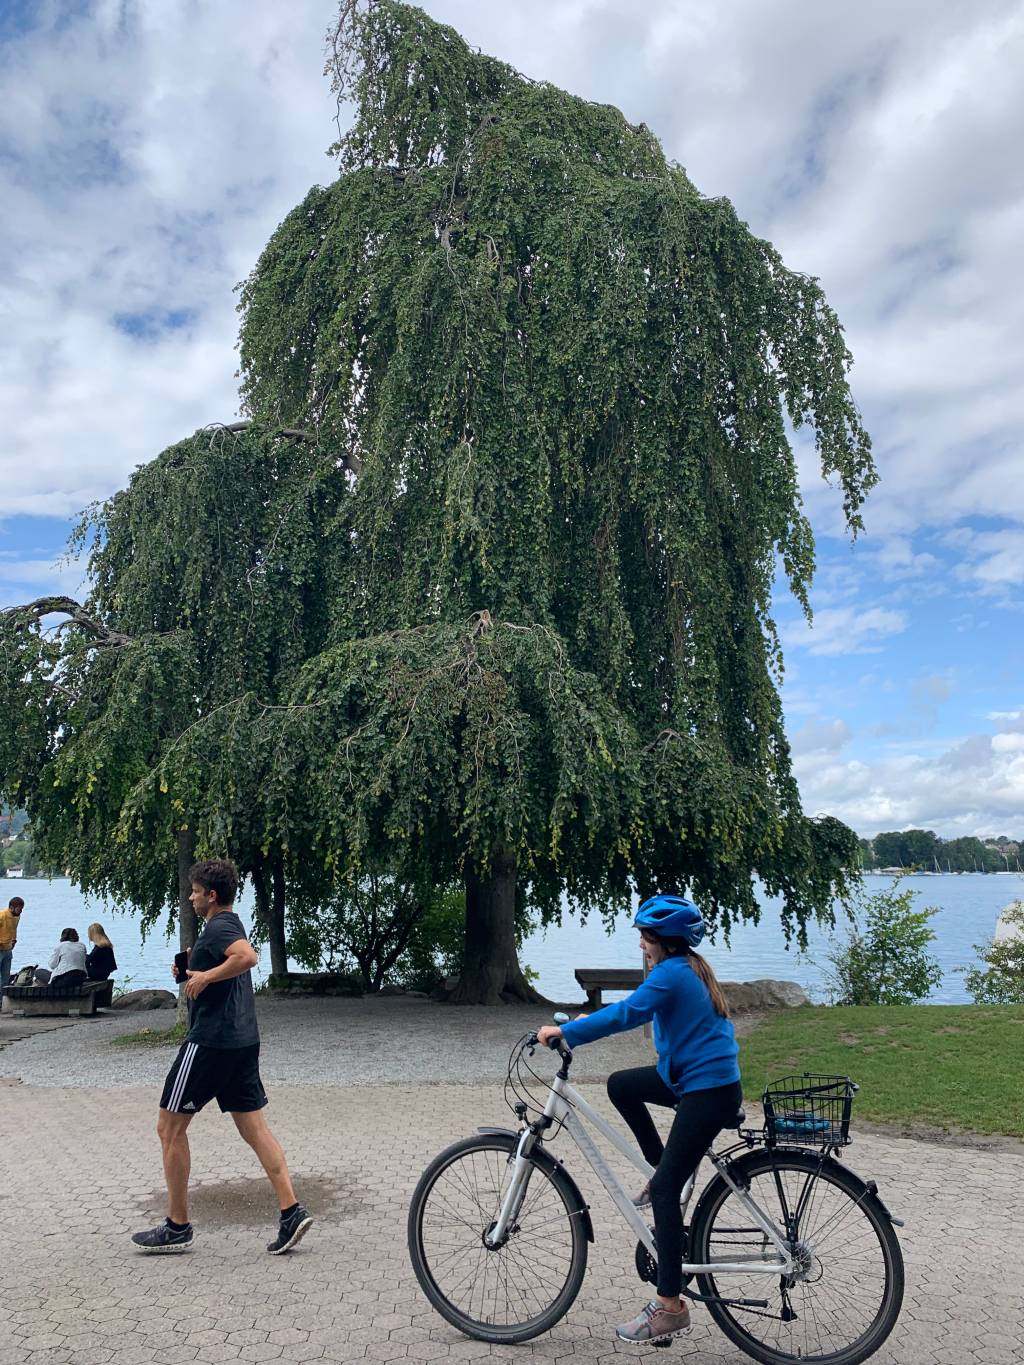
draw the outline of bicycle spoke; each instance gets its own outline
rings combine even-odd
[[[867,1338],[883,1315],[891,1317],[889,1268],[879,1234],[860,1197],[808,1165],[787,1168],[784,1159],[757,1172],[750,1179],[749,1196],[771,1219],[784,1222],[784,1210],[795,1216],[798,1256],[804,1257],[793,1280],[749,1272],[721,1273],[718,1280],[707,1276],[713,1292],[731,1298],[767,1298],[769,1309],[746,1313],[741,1309],[720,1308],[714,1316],[732,1321],[739,1336],[789,1359],[810,1360],[853,1352],[853,1345]],[[731,1255],[770,1252],[770,1241],[750,1227],[740,1200],[729,1190],[717,1206],[705,1242],[707,1255],[725,1260]],[[787,1304],[793,1313],[792,1321],[782,1320]]]
[[[440,1172],[427,1193],[420,1217],[420,1243],[433,1281],[448,1304],[471,1321],[488,1326],[517,1325],[540,1318],[560,1295],[573,1262],[574,1231],[572,1213],[550,1179],[539,1167],[531,1167],[520,1207],[510,1222],[504,1245],[490,1249],[483,1238],[498,1217],[511,1185],[514,1167],[506,1148],[467,1151]]]

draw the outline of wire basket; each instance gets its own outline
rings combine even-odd
[[[800,1076],[786,1077],[767,1086],[763,1095],[766,1134],[769,1142],[809,1145],[827,1148],[845,1146],[850,1142],[849,1129],[853,1098],[859,1088],[847,1077],[805,1073]]]

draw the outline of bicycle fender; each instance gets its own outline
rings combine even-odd
[[[562,1178],[567,1181],[575,1198],[585,1229],[588,1242],[595,1243],[595,1236],[589,1206],[585,1201],[579,1188],[574,1179],[563,1163],[554,1157],[538,1143],[530,1154],[530,1160],[549,1173],[559,1169]],[[518,1143],[520,1136],[518,1131],[501,1127],[482,1126],[477,1129],[478,1132],[508,1137],[514,1143]]]

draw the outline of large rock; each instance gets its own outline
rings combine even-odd
[[[172,992],[162,989],[142,989],[129,992],[113,998],[110,1007],[115,1010],[142,1011],[177,1008],[177,996]]]
[[[780,1008],[790,1008],[810,1004],[809,999],[801,987],[795,982],[762,979],[748,982],[720,982],[731,1011],[736,1014]]]

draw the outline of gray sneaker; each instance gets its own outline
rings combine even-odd
[[[651,1184],[649,1180],[640,1192],[631,1200],[634,1206],[639,1209],[649,1207],[652,1201],[651,1196]]]
[[[669,1312],[656,1300],[651,1300],[633,1320],[615,1327],[616,1335],[620,1340],[636,1342],[657,1341],[685,1334],[691,1330],[690,1314],[687,1306],[683,1304],[680,1313]]]

